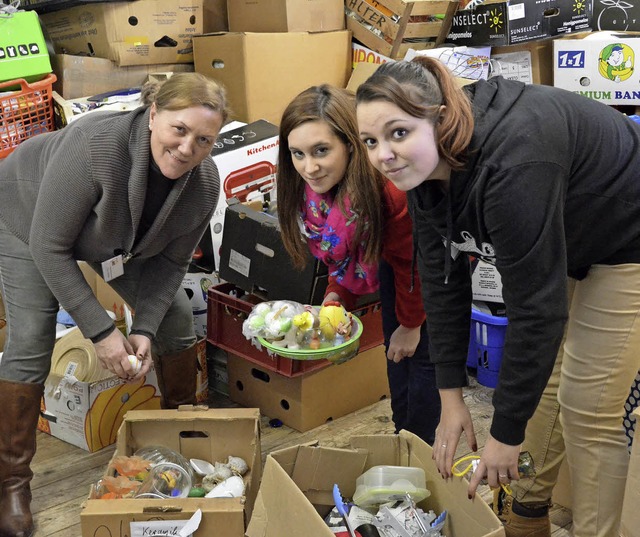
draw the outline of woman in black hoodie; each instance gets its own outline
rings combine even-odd
[[[450,476],[454,454],[463,431],[472,450],[477,446],[472,421],[461,394],[466,382],[466,363],[472,295],[467,253],[495,265],[502,276],[503,294],[509,320],[499,381],[493,398],[494,414],[491,429],[478,467],[468,486],[471,498],[483,477],[492,488],[519,478],[517,463],[528,422],[545,423],[557,436],[561,422],[572,482],[574,531],[579,537],[617,535],[629,456],[622,424],[625,400],[640,365],[640,126],[610,107],[557,88],[524,84],[497,77],[461,88],[439,60],[423,57],[411,62],[384,63],[357,91],[359,131],[373,164],[400,189],[407,191],[432,351],[442,402],[442,413],[433,453],[442,476]],[[562,417],[545,411],[531,420],[554,368],[557,354],[563,363],[557,395]],[[548,535],[548,517],[543,509],[542,524],[531,536]],[[546,449],[550,437],[529,440]],[[541,514],[535,510],[519,509],[522,515]],[[565,332],[564,352],[558,352]],[[539,469],[546,462],[536,460]]]

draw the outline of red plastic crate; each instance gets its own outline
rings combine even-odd
[[[51,72],[42,81],[28,83],[23,79],[12,80],[0,83],[0,93],[6,92],[8,88],[20,87],[20,89],[0,96],[0,159],[7,157],[15,148],[20,143],[34,135],[54,130],[52,98],[52,86],[58,77]]]
[[[270,370],[287,377],[295,377],[332,365],[328,360],[315,360],[311,361],[295,360],[270,355],[264,350],[258,350],[242,333],[242,325],[254,305],[261,301],[257,296],[247,295],[233,284],[224,283],[208,288],[207,339],[211,344]],[[383,343],[379,303],[364,305],[354,312],[362,320],[364,329],[360,342],[360,353]]]

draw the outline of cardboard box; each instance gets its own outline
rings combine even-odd
[[[228,23],[227,0],[203,0],[203,33],[207,33],[227,31],[229,30]]]
[[[359,354],[354,358],[342,364],[326,367],[298,377],[286,377],[268,370],[229,352],[227,363],[230,400],[245,406],[259,407],[263,415],[279,419],[286,425],[303,432],[376,402],[389,396],[389,391],[386,370],[386,358],[383,346],[379,346]]]
[[[553,39],[542,39],[504,47],[492,47],[491,54],[492,76],[502,75],[506,78],[531,83],[547,85],[553,85]]]
[[[246,498],[186,498],[166,500],[128,499],[103,500],[90,498],[85,503],[81,512],[80,519],[83,535],[133,535],[130,524],[135,521],[147,521],[146,532],[137,535],[160,535],[155,532],[160,521],[188,520],[199,508],[202,513],[202,519],[198,529],[192,534],[196,537],[242,537],[251,514],[257,492],[262,469],[259,427],[259,413],[257,409],[204,409],[185,406],[178,410],[146,411],[132,411],[127,414],[118,434],[115,456],[123,455],[130,456],[143,446],[162,445],[179,452],[188,459],[197,458],[215,462],[226,462],[229,455],[242,457],[251,469],[244,477],[246,486]]]
[[[74,376],[49,375],[45,383],[45,390],[41,405],[41,414],[38,425],[39,430],[87,451],[94,452],[112,444],[116,441],[116,435],[126,413],[131,410],[137,409],[160,410],[160,396],[155,371],[151,370],[144,378],[133,384],[125,383],[116,376],[93,382],[78,381]],[[71,368],[81,365],[69,362]]]
[[[263,296],[267,300],[287,299],[306,304],[322,304],[328,281],[328,273],[326,265],[308,253],[306,268],[300,270],[294,267],[289,256],[283,245],[277,216],[254,210],[232,199],[226,211],[220,258],[219,272],[222,279],[236,285],[245,291]]]
[[[608,105],[640,105],[640,72],[635,67],[636,50],[640,49],[640,38],[629,35],[606,32],[597,32],[582,38],[554,40],[554,86],[575,92]]]
[[[295,96],[312,85],[327,83],[345,88],[351,69],[351,34],[347,31],[314,33],[291,32],[283,33],[221,33],[198,36],[193,38],[195,70],[222,83],[227,89],[234,118],[248,123],[262,119],[279,126],[284,109]]]
[[[354,70],[359,63],[368,63],[375,64],[376,66],[389,61],[396,61],[359,44],[354,41],[352,44],[352,66]]]
[[[213,160],[218,168],[221,184],[220,197],[210,224],[215,267],[220,267],[220,251],[222,242],[226,208],[228,199],[235,198],[241,201],[268,201],[275,198],[275,176],[278,154],[278,127],[266,121],[259,120],[250,124],[235,122],[222,130],[211,153]]]
[[[345,29],[344,0],[227,0],[229,28],[230,32],[319,32],[341,30]]]
[[[505,535],[502,524],[489,507],[479,496],[471,502],[467,497],[467,481],[461,478],[442,480],[432,459],[432,449],[415,435],[402,430],[399,435],[381,435],[352,437],[350,449],[340,449],[312,444],[294,446],[273,452],[267,456],[263,476],[253,514],[247,532],[247,537],[277,537],[297,535],[312,535],[316,537],[330,537],[335,536],[323,520],[334,505],[332,491],[333,485],[337,483],[343,496],[352,497],[355,490],[356,479],[365,471],[376,465],[410,466],[424,469],[430,496],[418,505],[425,510],[432,509],[437,515],[446,510],[448,514],[442,535],[457,537],[501,537]]]
[[[120,66],[138,65],[188,63],[193,62],[192,36],[203,32],[203,0],[137,0],[133,2],[115,2],[84,5],[42,15],[41,17],[57,53],[76,54],[84,53],[112,60]]]
[[[619,32],[630,31],[640,31],[640,5],[634,2],[615,0],[593,0],[593,25],[595,30],[607,30]]]
[[[640,511],[638,507],[640,504],[640,441],[635,441],[632,447],[628,471],[627,478],[620,530],[621,537],[638,537],[640,525]],[[632,413],[636,423],[636,431],[640,430],[637,425],[640,418],[640,406]]]
[[[110,98],[110,102],[93,102],[89,101],[89,97],[70,99],[65,99],[53,90],[52,95],[54,124],[57,129],[61,129],[73,121],[87,114],[102,111],[123,111],[132,110],[141,106],[140,99],[141,92],[129,95],[123,95],[119,101],[117,97]]]
[[[193,63],[163,64],[126,66],[118,67],[115,62],[103,58],[65,54],[55,54],[51,59],[53,70],[58,78],[52,88],[65,99],[72,99],[86,97],[110,91],[142,86],[149,76],[158,73],[190,72],[194,70]]]
[[[447,42],[459,45],[476,46],[487,45],[492,47],[510,45],[537,39],[542,39],[570,33],[590,31],[592,23],[592,2],[582,2],[578,5],[572,0],[539,0],[533,1],[513,0],[509,2],[481,4],[470,10],[460,10],[454,16]]]
[[[40,80],[47,74],[51,72],[51,65],[48,51],[38,16],[35,12],[19,11],[0,18],[0,82],[21,78],[31,82]]]

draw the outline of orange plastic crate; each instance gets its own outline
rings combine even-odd
[[[52,96],[52,86],[57,78],[52,72],[41,81],[29,83],[23,79],[16,79],[0,83],[0,159],[6,157],[23,141],[35,135],[54,130]],[[10,91],[17,86],[21,88],[14,91]]]

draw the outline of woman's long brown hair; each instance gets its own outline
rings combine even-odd
[[[295,266],[302,269],[308,258],[308,248],[299,226],[305,183],[294,167],[288,141],[289,134],[296,128],[308,121],[325,121],[341,141],[350,148],[350,158],[344,178],[337,185],[335,199],[340,210],[344,210],[344,201],[347,196],[353,209],[358,215],[356,231],[356,241],[363,237],[366,228],[364,260],[371,263],[378,261],[381,249],[383,222],[383,197],[384,179],[371,165],[364,146],[359,138],[355,110],[354,94],[346,90],[326,84],[309,88],[298,95],[285,109],[280,123],[277,180],[277,210],[283,243]]]

